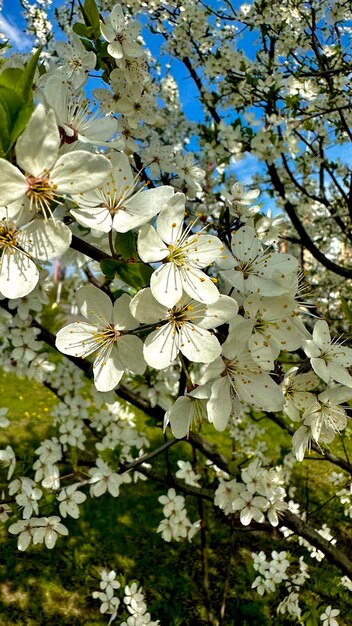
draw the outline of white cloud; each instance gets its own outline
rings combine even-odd
[[[32,43],[31,39],[22,32],[17,26],[13,24],[2,15],[0,17],[0,30],[11,45],[19,51],[23,52],[32,48]]]

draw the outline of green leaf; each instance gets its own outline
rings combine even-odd
[[[31,58],[24,69],[16,68],[6,68],[0,75],[0,93],[1,111],[0,113],[1,155],[5,157],[25,127],[34,108],[32,89],[34,76],[41,50],[39,49]]]
[[[78,22],[76,23],[75,23],[73,27],[73,31],[80,37],[85,38],[89,38],[88,33],[88,28],[85,24]]]
[[[23,131],[27,124],[32,113],[34,108],[34,104],[33,103],[22,106],[18,113],[13,124],[10,135],[10,148],[14,144],[19,136]]]
[[[103,259],[100,263],[101,268],[105,276],[110,280],[112,280],[116,277],[120,278],[124,282],[137,290],[141,289],[149,285],[150,279],[153,272],[152,268],[150,266],[143,263],[129,263],[116,259]]]
[[[14,90],[0,84],[0,98],[1,108],[0,125],[1,145],[2,155],[5,156],[13,144],[11,140],[11,134],[15,127],[17,118],[22,106],[24,106],[24,102]]]
[[[124,260],[134,259],[137,260],[138,258],[136,242],[136,238],[134,234],[130,231],[126,233],[116,233],[115,242],[115,250],[118,255]]]
[[[0,85],[9,89],[14,92],[26,103],[28,103],[33,100],[32,89],[35,72],[41,51],[40,47],[29,61],[24,69],[16,68],[6,68],[0,75]]]
[[[9,88],[10,90],[15,92],[19,95],[22,91],[21,86],[23,75],[24,70],[19,68],[7,68],[1,72],[0,77],[0,86],[5,88]]]
[[[138,290],[143,288],[149,286],[151,276],[154,270],[149,266],[143,263],[137,263],[131,264],[123,263],[120,269],[118,274],[119,278],[131,286]]]
[[[114,259],[104,259],[100,261],[100,266],[102,271],[108,280],[112,281],[115,277],[116,271],[116,265],[118,262]]]
[[[346,317],[347,321],[348,319],[349,326],[352,326],[352,309],[351,307],[345,299],[341,296],[340,301],[341,299],[341,307],[343,312]]]
[[[92,33],[96,38],[100,38],[100,15],[97,7],[94,0],[85,0],[84,5],[80,2],[79,3],[86,26],[92,27]]]
[[[22,87],[22,94],[23,98],[27,101],[27,105],[31,101],[33,101],[32,87],[36,69],[41,52],[42,48],[38,48],[38,49],[31,58],[27,64],[23,72]]]
[[[2,158],[6,154],[8,147],[9,143],[8,116],[8,112],[6,107],[3,102],[0,101],[0,155]]]

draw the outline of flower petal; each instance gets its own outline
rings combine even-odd
[[[24,297],[30,293],[37,285],[39,278],[39,271],[33,260],[23,252],[19,250],[11,250],[10,252],[5,250],[2,255],[0,263],[0,291],[3,296],[11,299]]]
[[[149,334],[144,343],[144,357],[148,365],[157,369],[163,369],[171,365],[179,353],[178,342],[178,337],[174,329],[172,324],[168,323],[161,328]]]
[[[117,342],[117,349],[119,358],[124,369],[127,369],[136,374],[142,375],[147,367],[143,355],[143,343],[140,338],[134,335],[126,335],[119,338]]]
[[[207,404],[208,419],[214,426],[216,430],[221,431],[225,430],[232,410],[232,403],[230,391],[230,384],[227,377],[222,377],[214,382],[211,391],[211,396]]]
[[[179,268],[183,289],[187,294],[196,300],[208,304],[215,303],[219,298],[220,294],[215,284],[202,270],[187,266]]]
[[[177,193],[169,199],[167,205],[160,213],[157,219],[157,231],[161,238],[168,244],[175,245],[177,241],[179,241],[182,235],[185,210],[185,195],[182,193]]]
[[[146,262],[157,262],[162,260],[169,254],[169,250],[153,226],[149,224],[145,224],[141,229],[138,236],[138,254],[142,261]]]
[[[136,328],[138,324],[132,315],[130,309],[131,297],[127,294],[122,294],[115,302],[113,308],[113,323],[115,327],[120,330],[132,330]]]
[[[64,224],[50,219],[47,221],[35,219],[21,231],[18,238],[21,243],[21,246],[35,258],[42,260],[50,260],[59,257],[66,252],[70,245],[72,237],[70,229]]]
[[[78,150],[71,153],[62,155],[57,161],[51,172],[50,178],[57,188],[57,193],[62,194],[77,194],[94,188],[98,186],[106,179],[109,174],[111,169],[111,165],[108,159],[101,155],[95,155],[82,150]]]
[[[138,292],[131,301],[130,308],[133,316],[140,322],[146,324],[156,322],[156,323],[166,319],[168,311],[166,307],[160,304],[153,296],[150,288],[145,288]]]
[[[183,291],[180,271],[174,263],[166,263],[157,269],[152,275],[150,281],[150,287],[153,295],[157,301],[171,309],[181,298]]]
[[[97,330],[96,326],[82,322],[74,322],[61,329],[57,334],[55,344],[59,351],[65,354],[77,357],[85,357],[94,352],[98,349],[99,345],[94,337]]]
[[[25,177],[20,171],[19,169],[4,159],[0,159],[0,190],[1,206],[5,206],[11,204],[24,196],[28,188]]]
[[[119,210],[115,215],[113,221],[113,228],[118,232],[125,232],[143,225],[159,212],[164,206],[169,198],[173,197],[174,189],[170,186],[162,186],[157,188],[144,191],[138,192],[126,200],[123,206],[126,210]]]
[[[112,323],[113,315],[113,304],[108,295],[96,287],[90,286],[84,286],[79,289],[76,294],[76,301],[83,316],[89,320],[93,324],[97,326],[105,326]]]
[[[24,131],[17,140],[15,151],[18,165],[25,172],[34,176],[40,176],[45,171],[51,170],[58,157],[58,152],[60,144],[60,137],[58,128],[56,122],[55,114],[53,110],[46,112],[43,105],[39,104],[33,112],[27,125]]]
[[[121,379],[125,369],[121,367],[121,361],[118,355],[118,352],[114,347],[109,357],[105,358],[104,354],[96,360],[93,365],[94,379],[94,383],[97,390],[104,392],[113,390],[117,386]]]
[[[179,349],[189,360],[195,362],[208,363],[214,361],[221,353],[221,347],[217,338],[208,330],[202,328],[190,323],[184,323],[179,333]]]

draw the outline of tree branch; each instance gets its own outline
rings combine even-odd
[[[313,256],[318,261],[325,267],[336,274],[348,278],[352,278],[352,270],[337,264],[332,261],[323,254],[309,236],[296,212],[294,205],[286,198],[284,186],[280,178],[275,165],[269,164],[266,160],[266,164],[273,186],[279,195],[284,202],[284,207],[304,246]]]

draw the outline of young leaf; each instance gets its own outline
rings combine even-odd
[[[136,238],[133,233],[130,231],[126,233],[116,233],[115,242],[115,248],[116,252],[123,260],[138,259],[137,249],[136,242]]]

